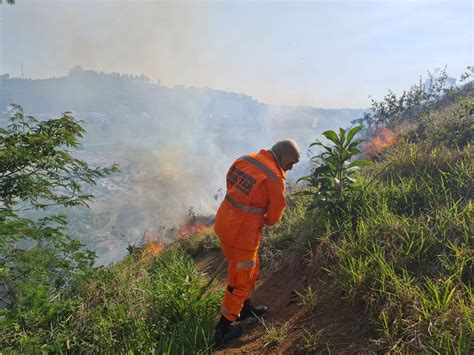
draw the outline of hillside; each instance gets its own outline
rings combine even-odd
[[[220,301],[225,285],[225,271],[215,274],[222,257],[212,227],[212,219],[190,214],[186,224],[171,234],[175,241],[166,247],[159,234],[140,247],[129,245],[127,257],[111,267],[91,267],[92,256],[80,253],[78,245],[66,243],[59,229],[15,219],[11,212],[0,210],[1,225],[7,241],[29,234],[46,242],[39,248],[23,248],[3,242],[0,252],[10,258],[0,265],[0,278],[6,287],[0,288],[3,309],[0,315],[0,348],[5,352],[166,353],[341,353],[372,352],[469,354],[473,352],[474,316],[473,222],[474,150],[474,91],[471,84],[440,105],[431,105],[414,119],[393,121],[365,133],[372,163],[364,161],[350,167],[349,158],[358,154],[357,143],[344,155],[337,180],[329,178],[333,167],[319,169],[339,153],[331,148],[329,154],[318,153],[314,158],[318,164],[303,184],[288,187],[286,213],[277,225],[266,230],[260,252],[261,272],[254,299],[270,306],[263,320],[245,320],[243,336],[220,349],[213,348],[212,339]],[[351,131],[324,133],[329,142],[320,143],[332,147],[348,139]],[[47,249],[58,242],[59,250]],[[29,189],[26,199],[37,191]]]
[[[305,195],[288,197],[289,208],[279,225],[266,233],[261,257],[265,270],[255,293],[255,301],[267,304],[270,310],[263,321],[247,321],[244,325],[244,335],[216,353],[298,353],[419,352],[469,354],[473,349],[473,322],[474,303],[472,287],[474,281],[473,258],[474,227],[473,218],[473,185],[474,90],[470,86],[459,96],[427,112],[409,125],[401,125],[392,132],[388,144],[386,129],[369,143],[380,145],[375,165],[362,172],[357,183],[365,188],[345,201],[345,205],[335,215],[328,210],[307,210],[311,200]],[[217,257],[211,254],[206,260],[212,260]],[[220,288],[226,287],[224,279]]]
[[[283,131],[304,144],[310,143],[309,131],[315,132],[340,126],[346,126],[351,120],[361,117],[364,109],[329,109],[306,107],[279,106],[264,104],[249,96],[243,94],[212,89],[180,86],[167,87],[144,76],[97,72],[76,67],[70,70],[67,77],[44,79],[30,79],[10,78],[8,74],[0,75],[0,85],[2,92],[0,99],[0,111],[5,112],[10,103],[21,104],[26,111],[41,118],[69,111],[88,123],[88,133],[83,143],[105,143],[116,142],[120,135],[133,131],[135,138],[151,137],[155,144],[168,137],[169,133],[173,131],[175,137],[189,133],[179,131],[198,127],[211,135],[224,154],[241,145],[243,140],[238,137],[229,141],[229,137],[221,137],[223,131],[231,130],[247,133],[246,145],[254,146],[256,136],[261,143],[270,133],[271,142]]]

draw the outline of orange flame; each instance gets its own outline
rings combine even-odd
[[[160,242],[150,241],[152,242],[149,242],[146,248],[152,254],[156,254],[160,253],[163,249],[164,247],[162,243]]]
[[[208,232],[212,226],[214,221],[214,216],[196,216],[187,221],[185,224],[174,231],[174,239],[175,241],[181,238],[190,236],[192,234],[198,234],[202,235]],[[160,252],[167,247],[163,241],[163,231],[165,227],[159,230],[154,230],[146,229],[142,237],[142,243],[143,247],[141,257],[142,260],[160,253]],[[168,231],[174,230],[172,229]]]
[[[192,234],[203,234],[207,232],[209,228],[213,225],[213,217],[194,216],[195,217],[187,221],[184,226],[180,227],[177,232],[176,238],[188,236]]]
[[[141,257],[142,260],[155,255],[159,254],[165,247],[162,237],[158,232],[153,230],[145,229],[142,239],[143,247]]]
[[[148,241],[143,249],[141,256],[142,260],[155,255],[159,254],[164,248],[164,244],[160,241]]]
[[[376,158],[381,152],[381,151],[390,146],[394,143],[395,139],[395,134],[386,127],[382,127],[378,129],[378,130],[374,139],[366,143],[363,148],[368,158]]]
[[[178,231],[178,236],[188,236],[188,235],[196,233],[199,234],[203,233],[206,227],[204,224],[197,224],[195,225],[187,225],[183,227],[181,227]]]

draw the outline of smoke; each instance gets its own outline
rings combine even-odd
[[[25,76],[48,77],[66,72],[73,64],[80,64],[86,67],[109,72],[127,72],[144,73],[170,84],[186,82],[197,85],[202,84],[203,52],[199,50],[202,46],[201,34],[213,29],[214,20],[206,10],[207,6],[203,4],[141,1],[137,2],[98,2],[88,1],[64,2],[52,1],[48,2],[20,1],[13,7],[2,8],[4,15],[2,26],[2,61],[6,69],[19,68],[19,58],[24,62]],[[6,29],[12,29],[7,37]],[[20,22],[22,27],[15,30]],[[199,53],[198,59],[194,53]]]
[[[222,164],[222,160],[210,151],[208,147],[204,147],[208,154],[198,153],[178,143],[172,143],[159,151],[153,151],[146,157],[141,158],[138,166],[139,172],[131,183],[135,186],[134,192],[130,197],[149,214],[150,218],[155,220],[164,225],[172,225],[183,222],[184,215],[190,207],[194,207],[200,214],[211,214],[215,212],[218,203],[213,197],[224,179],[226,167]]]
[[[119,260],[126,252],[127,244],[139,244],[144,234],[163,237],[165,244],[174,238],[172,231],[186,222],[190,213],[200,215],[214,215],[225,192],[225,175],[232,162],[240,156],[271,147],[278,139],[293,138],[301,145],[304,151],[323,129],[334,128],[338,125],[347,126],[349,121],[361,115],[359,110],[327,110],[301,107],[297,108],[265,105],[246,95],[221,91],[180,87],[168,88],[141,78],[115,74],[103,74],[88,70],[74,69],[67,78],[31,81],[27,80],[7,79],[3,81],[5,102],[22,102],[30,115],[42,113],[41,118],[51,117],[62,108],[73,108],[74,115],[86,124],[87,134],[79,150],[74,154],[92,164],[108,165],[118,161],[123,172],[102,179],[90,192],[96,196],[91,206],[94,215],[79,222],[85,225],[83,238],[90,249],[96,249],[101,265]],[[93,223],[97,216],[104,216],[100,226]]]

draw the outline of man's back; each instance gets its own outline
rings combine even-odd
[[[243,249],[252,250],[256,249],[260,241],[262,228],[265,224],[272,225],[279,219],[285,206],[285,174],[270,151],[262,150],[258,153],[247,155],[236,160],[230,168],[227,174],[227,194],[218,211],[215,224],[215,230],[220,239],[229,244]]]

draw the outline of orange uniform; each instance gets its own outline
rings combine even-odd
[[[265,225],[273,225],[279,220],[285,207],[285,173],[278,163],[271,151],[262,150],[258,153],[246,155],[236,160],[230,168],[227,174],[227,194],[217,213],[214,229],[220,240],[220,244],[228,264],[228,285],[221,310],[222,315],[230,321],[236,320],[246,299],[249,299],[255,285],[259,270],[257,251],[262,237],[262,230]]]

